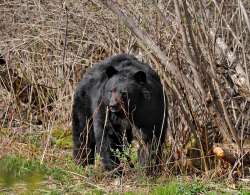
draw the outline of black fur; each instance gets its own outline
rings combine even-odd
[[[140,145],[138,152],[139,161],[143,165],[147,166],[152,162],[158,164],[161,156],[161,147],[165,139],[165,135],[167,124],[167,100],[165,95],[158,75],[153,71],[149,65],[138,61],[135,57],[126,54],[122,54],[110,58],[100,63],[93,66],[84,76],[75,92],[72,112],[73,118],[72,122],[73,130],[73,140],[74,144],[73,155],[76,162],[84,165],[94,163],[95,153],[99,153],[102,159],[103,166],[108,170],[113,169],[119,165],[119,159],[111,152],[118,149],[120,151],[135,138],[139,141]]]

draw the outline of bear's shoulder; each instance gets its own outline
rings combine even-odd
[[[90,67],[88,71],[85,74],[83,78],[78,85],[78,90],[76,91],[84,91],[82,90],[91,91],[100,90],[105,83],[106,83],[109,78],[107,76],[106,71],[109,67],[113,67],[122,74],[133,74],[133,72],[139,71],[143,71],[147,75],[147,79],[153,84],[160,83],[160,79],[158,75],[156,73],[148,64],[141,62],[134,57],[133,55],[125,54],[118,54],[107,59]]]

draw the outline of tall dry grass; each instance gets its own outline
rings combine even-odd
[[[169,100],[169,116],[168,143],[171,143],[171,149],[168,153],[164,162],[166,170],[171,174],[170,162],[174,161],[178,171],[184,172],[188,169],[195,171],[197,167],[208,172],[210,166],[214,166],[206,157],[211,155],[211,150],[215,142],[224,142],[235,145],[240,152],[239,158],[245,155],[243,150],[249,137],[250,130],[249,115],[250,110],[249,103],[250,98],[249,71],[250,52],[249,48],[250,22],[250,4],[248,0],[217,1],[195,0],[181,1],[177,0],[127,1],[69,0],[65,1],[31,0],[21,1],[0,1],[0,10],[1,14],[0,23],[0,52],[7,63],[1,65],[1,77],[2,83],[0,95],[1,127],[8,127],[19,126],[35,131],[37,122],[42,124],[43,130],[49,131],[57,125],[69,128],[71,119],[71,106],[74,89],[88,67],[105,58],[114,54],[123,52],[130,53],[151,64],[160,75],[166,87]],[[28,95],[25,102],[22,98],[22,94]],[[202,160],[189,161],[193,158]],[[45,144],[45,150],[50,146]]]

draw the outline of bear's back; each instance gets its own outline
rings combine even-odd
[[[80,85],[89,85],[91,88],[94,85],[105,82],[108,78],[106,74],[106,70],[109,66],[113,66],[116,70],[120,71],[124,70],[131,71],[140,71],[138,70],[144,71],[147,75],[148,78],[157,82],[161,82],[160,81],[159,77],[155,72],[148,64],[138,61],[133,55],[125,54],[120,54],[111,57],[103,61],[92,66],[85,74],[83,78],[80,83]]]

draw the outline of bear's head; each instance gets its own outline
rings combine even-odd
[[[133,69],[133,68],[125,70],[120,71],[116,70],[112,65],[105,70],[108,79],[104,87],[104,93],[103,95],[105,104],[109,107],[109,110],[114,113],[125,112],[131,112],[135,109],[138,104],[145,99],[145,93],[147,93],[147,91],[145,87],[147,82],[147,77],[145,72],[140,70]]]

